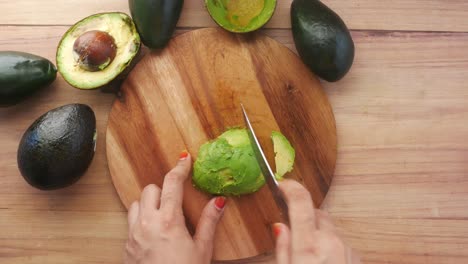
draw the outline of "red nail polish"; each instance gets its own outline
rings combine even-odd
[[[222,210],[225,206],[226,202],[226,198],[221,196],[216,198],[214,204],[215,202],[215,206],[218,210]]]
[[[183,151],[182,151],[179,158],[180,160],[184,160],[188,157],[189,153],[185,150]]]
[[[278,238],[281,232],[281,225],[277,223],[273,224],[273,232],[276,238]]]

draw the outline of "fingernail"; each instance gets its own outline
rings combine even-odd
[[[218,210],[222,210],[225,206],[226,202],[226,198],[221,196],[220,196],[216,198],[214,204],[215,202],[215,206]]]
[[[273,232],[276,238],[278,238],[281,232],[281,224],[277,223],[273,224]]]
[[[189,155],[188,151],[185,150],[181,152],[179,158],[179,160],[183,160],[187,159],[188,155]]]

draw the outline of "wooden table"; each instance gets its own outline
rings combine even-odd
[[[356,46],[356,59],[351,71],[340,83],[323,83],[336,114],[339,152],[335,180],[323,207],[330,212],[346,241],[360,252],[365,263],[468,263],[468,2],[464,0],[352,0],[323,0],[341,15],[351,29]],[[115,96],[97,91],[82,91],[69,87],[60,76],[55,83],[32,98],[15,107],[0,109],[0,263],[121,263],[122,251],[127,234],[126,213],[113,187],[107,167],[104,138],[108,113]],[[16,161],[17,146],[24,130],[39,116],[51,108],[73,102],[88,103],[97,113],[99,136],[96,156],[86,175],[73,187],[53,192],[41,192],[28,186],[18,172]],[[38,54],[53,60],[58,41],[71,24],[90,14],[107,11],[128,11],[127,1],[105,0],[74,0],[62,1],[42,0],[0,1],[0,50],[19,50]],[[291,0],[280,0],[275,16],[263,32],[294,50],[289,21],[289,7]],[[204,9],[201,0],[186,0],[178,32],[215,26]],[[256,263],[275,263],[269,257]]]

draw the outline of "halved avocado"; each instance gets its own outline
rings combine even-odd
[[[214,21],[223,28],[229,31],[237,33],[244,33],[253,31],[258,29],[268,22],[272,16],[276,7],[276,0],[205,0],[205,5]]]
[[[128,15],[118,12],[102,13],[90,16],[78,22],[69,29],[62,38],[59,44],[56,57],[58,70],[69,84],[80,89],[95,89],[108,84],[121,74],[131,63],[137,54],[140,48],[141,42],[135,26],[132,20]]]

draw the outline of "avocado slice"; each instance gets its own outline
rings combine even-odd
[[[141,42],[135,26],[132,20],[128,15],[118,12],[96,14],[83,19],[71,27],[63,36],[58,46],[56,57],[58,70],[66,81],[71,85],[80,89],[95,89],[108,84],[121,74],[131,63],[137,54],[140,48]]]
[[[229,0],[205,0],[205,5],[212,19],[221,27],[229,31],[237,33],[244,33],[253,31],[258,29],[268,22],[273,15],[276,7],[276,0],[235,0],[237,1]]]
[[[84,174],[91,162],[94,156],[96,140],[96,119],[93,111],[89,106],[81,104],[70,104],[49,111],[40,117],[27,129],[22,138],[19,145],[17,155],[18,166],[21,173],[25,180],[32,186],[42,190],[50,190],[62,188],[70,185],[74,183]]]
[[[285,174],[292,171],[294,163],[295,157],[295,150],[285,136],[279,132],[273,130],[271,137],[273,143],[275,155],[275,159],[276,171],[275,176],[278,180],[282,180]]]
[[[184,1],[182,0],[129,0],[128,2],[132,17],[136,25],[138,31],[144,44],[151,49],[156,49],[165,47],[174,33],[178,21],[180,17]]]
[[[321,78],[327,81],[332,82],[337,81],[344,77],[353,64],[355,48],[351,35],[347,27],[341,18],[332,10],[318,0],[294,0],[291,5],[291,20],[293,36],[296,48],[302,60],[309,68],[313,72]]]
[[[265,180],[254,154],[247,130],[243,128],[232,128],[223,133],[216,139],[202,145],[199,150],[198,157],[194,164],[193,179],[194,185],[205,192],[217,195],[232,195],[236,196],[255,192],[265,184]],[[294,150],[287,139],[279,132],[272,132],[272,138],[276,155],[275,160],[277,168],[276,177],[281,179],[285,173],[292,170],[294,159]]]
[[[56,74],[57,70],[53,63],[42,57],[29,53],[14,51],[0,51],[0,106],[10,106],[18,103],[38,90],[52,83],[56,78]]]

